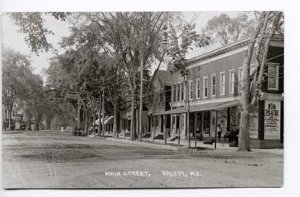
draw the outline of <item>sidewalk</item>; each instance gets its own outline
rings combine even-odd
[[[94,136],[96,137],[103,138],[106,140],[120,142],[124,143],[137,145],[141,145],[145,147],[163,149],[176,151],[181,150],[188,150],[195,151],[195,141],[191,140],[191,148],[189,149],[188,146],[188,140],[181,140],[179,146],[178,141],[172,142],[167,142],[169,143],[165,144],[164,140],[161,140],[157,139],[153,141],[149,139],[145,139],[144,138],[142,142],[136,141],[132,141],[128,138],[120,138],[104,137]],[[208,144],[204,144],[204,141],[197,141],[197,143],[196,148],[202,150],[200,149],[213,150],[222,150],[233,151],[237,151],[237,147],[229,147],[229,144],[225,142],[217,142],[216,149],[215,148],[215,144],[213,143],[212,145]],[[283,155],[284,151],[284,149],[251,149],[252,152],[261,153],[267,153]]]
[[[142,142],[136,141],[131,141],[130,139],[126,138],[118,138],[106,137],[105,140],[116,141],[125,143],[132,144],[140,145],[148,147],[165,149],[170,150],[175,150],[188,149],[188,140],[181,140],[179,145],[177,141],[173,142],[168,142],[166,145],[164,141],[165,140],[161,140],[155,139],[157,140],[153,141],[149,139],[143,139],[143,141]],[[214,150],[215,148],[215,144],[209,145],[211,144],[204,144],[204,142],[202,141],[197,141],[197,143],[196,148],[200,148]],[[221,142],[222,143],[217,142],[216,150],[217,149],[222,149],[233,150],[237,150],[237,147],[229,147],[229,145],[230,144]],[[191,149],[195,149],[195,142],[193,141],[191,141]],[[100,136],[95,136],[98,137]]]

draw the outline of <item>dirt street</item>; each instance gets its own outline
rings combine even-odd
[[[280,187],[283,183],[283,154],[265,151],[239,152],[235,150],[212,150],[208,149],[196,151],[184,149],[174,151],[157,148],[152,148],[139,145],[113,141],[102,138],[76,137],[66,133],[40,131],[36,132],[4,133],[2,141],[3,147],[3,188],[164,188],[169,187],[174,188],[205,187]]]

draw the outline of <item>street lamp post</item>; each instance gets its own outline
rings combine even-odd
[[[181,73],[184,79],[186,89],[187,109],[186,124],[186,130],[188,133],[188,146],[190,149],[191,145],[191,139],[189,125],[189,121],[190,107],[189,96],[190,98],[189,94],[188,83],[187,84],[188,80],[187,82],[188,71],[186,69],[181,72]]]

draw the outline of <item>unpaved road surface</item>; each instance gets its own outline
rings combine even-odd
[[[204,187],[281,187],[283,183],[283,154],[265,151],[255,151],[244,153],[234,150],[207,150],[193,151],[185,149],[174,151],[108,140],[103,138],[75,137],[65,133],[40,131],[40,132],[3,133],[2,144],[2,163],[3,188],[175,188]]]

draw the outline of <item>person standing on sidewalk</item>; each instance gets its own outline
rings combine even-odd
[[[218,124],[217,129],[218,138],[219,142],[221,141],[222,127],[221,129],[220,124]]]

